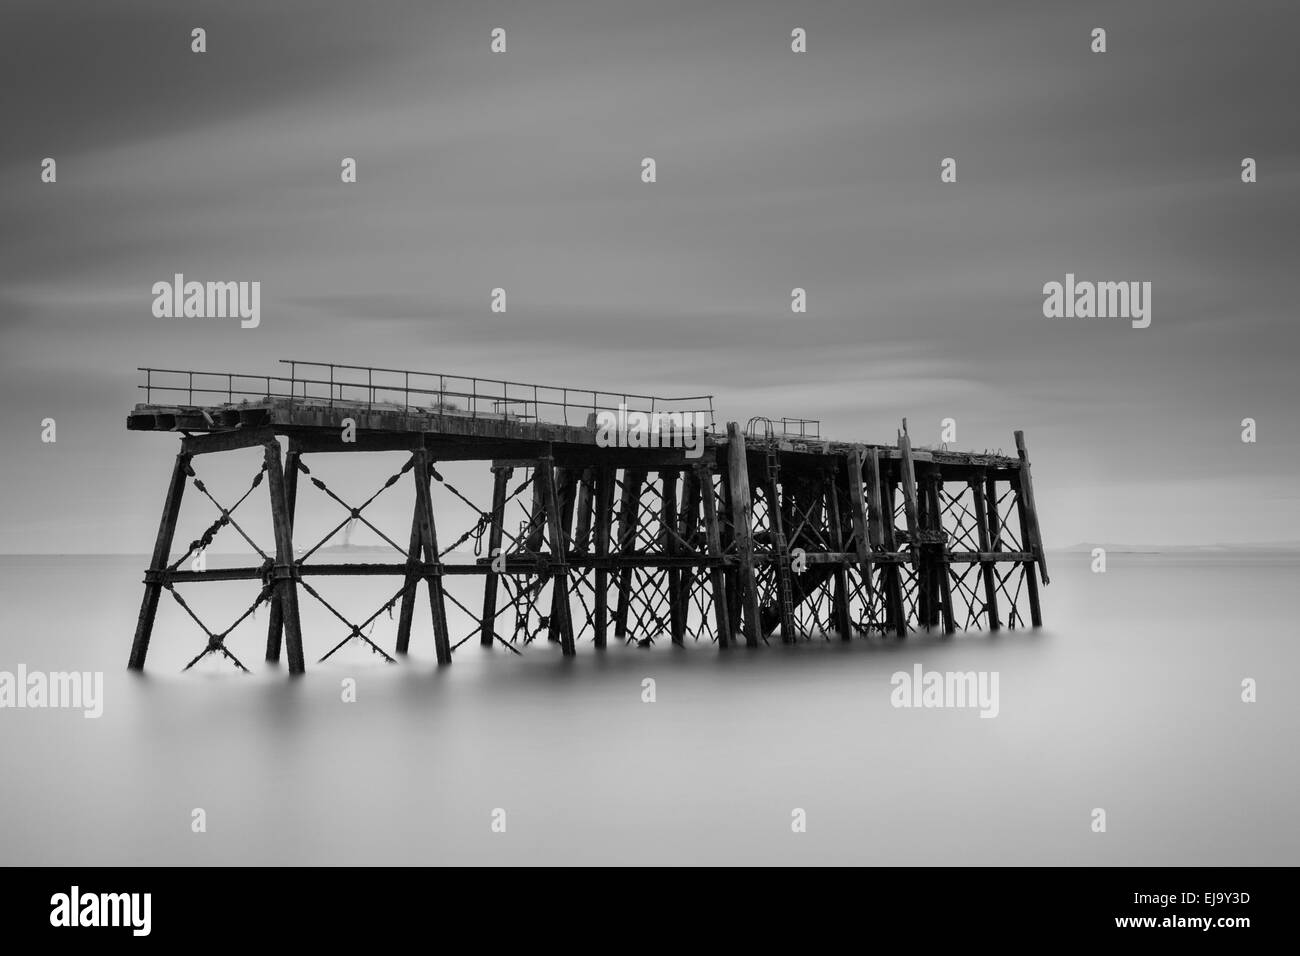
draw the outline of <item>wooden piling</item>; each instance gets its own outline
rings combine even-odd
[[[508,482],[514,470],[507,466],[494,466],[492,470],[493,476],[493,493],[488,545],[489,570],[484,577],[484,597],[480,628],[480,643],[482,647],[491,648],[495,640],[495,623],[500,575],[495,569],[494,563],[505,556],[497,554],[503,542],[504,514],[508,492]]]
[[[699,526],[700,492],[699,472],[688,468],[682,474],[681,506],[678,510],[676,534],[670,553],[675,556],[691,556],[697,553],[697,530]],[[688,624],[691,605],[690,601],[695,585],[695,569],[675,569],[678,579],[674,585],[670,580],[670,588],[674,601],[673,607],[675,614],[672,625],[674,643],[683,644]]]
[[[438,553],[436,527],[430,487],[430,462],[428,452],[423,448],[419,448],[413,454],[415,464],[413,470],[415,481],[421,540],[425,563],[433,566],[425,578],[429,596],[437,662],[441,665],[449,665],[452,661],[448,626],[445,607],[442,574]]]
[[[412,518],[406,557],[406,572],[400,607],[396,644],[396,651],[400,656],[408,653],[414,610],[420,579],[417,566],[421,563],[423,551],[423,541],[421,531],[419,498],[417,493],[412,508]]]
[[[752,524],[752,502],[746,455],[745,438],[740,426],[733,421],[727,424],[728,443],[727,448],[728,478],[730,486],[733,531],[735,539],[739,595],[744,633],[748,647],[758,647],[762,632],[755,566]]]
[[[273,571],[277,598],[281,608],[285,644],[290,675],[298,675],[306,671],[297,597],[295,561],[292,540],[292,527],[288,518],[286,483],[282,468],[280,443],[274,439],[265,444],[265,457],[272,517],[276,546],[276,558]]]
[[[720,559],[724,553],[712,470],[702,469],[698,473],[709,556],[714,559]],[[733,636],[725,571],[714,563],[710,568],[710,579],[716,632],[719,648],[731,645]]]
[[[144,594],[128,663],[128,669],[139,671],[144,668],[162,587],[159,577],[167,568],[186,482],[190,472],[190,455],[181,452],[176,457],[164,504],[150,564],[146,573]]]
[[[290,438],[285,458],[284,479],[287,519],[292,532],[295,517],[300,454],[296,449],[295,443]],[[280,660],[283,626],[283,612],[278,593],[271,600],[265,658],[268,663],[276,663]]]
[[[560,533],[564,540],[566,557],[571,547],[571,531],[573,525],[576,502],[578,476],[572,469],[556,468],[554,472],[556,479],[556,492],[559,510]],[[566,579],[564,587],[553,586],[551,612],[549,616],[548,641],[561,641],[558,604],[561,600],[567,604],[569,600],[568,583]]]
[[[886,483],[882,478],[879,450],[871,447],[867,454],[868,504],[870,509],[868,531],[872,547],[895,556],[898,548],[895,531],[895,502],[892,482]],[[898,637],[906,637],[908,624],[902,586],[902,572],[897,560],[891,560],[881,568],[885,588],[886,628],[891,625]]]
[[[993,548],[990,519],[990,507],[996,512],[996,497],[990,503],[986,497],[988,488],[993,482],[981,469],[969,482],[975,512],[981,558],[980,563],[985,599],[985,611],[986,625],[992,633],[1000,629],[995,571],[995,560],[983,556],[992,554]]]
[[[561,512],[553,468],[553,458],[543,457],[537,461],[536,475],[542,485],[541,494],[546,516],[547,530],[551,551],[551,569],[553,592],[552,614],[557,621],[559,640],[564,656],[573,656],[576,652],[570,609],[566,534],[561,521]]]
[[[1031,623],[1034,628],[1041,627],[1042,621],[1037,576],[1037,567],[1034,560],[1021,561],[1030,608]],[[1023,471],[1018,471],[1013,475],[1012,484],[1016,498],[1016,503],[1022,538],[1030,538],[1032,532],[1028,531],[1031,511],[1025,490]],[[1034,548],[1023,539],[1021,544],[1033,554]]]
[[[939,541],[932,546],[932,564],[937,586],[936,599],[939,605],[938,609],[942,622],[944,633],[948,635],[954,634],[956,629],[951,587],[951,574],[948,541],[943,522],[943,477],[937,469],[931,468],[928,475],[928,483],[931,496],[931,510],[933,529]]]
[[[617,534],[617,552],[619,556],[633,555],[637,550],[637,531],[641,506],[641,492],[648,473],[643,469],[629,468],[624,470],[624,476]],[[633,566],[625,565],[619,569],[617,581],[618,591],[615,618],[615,636],[621,639],[627,638],[627,623],[630,607]]]
[[[837,553],[846,552],[847,541],[841,523],[839,490],[835,468],[830,468],[824,475],[821,486],[828,523],[830,545]],[[844,641],[851,640],[853,633],[850,615],[848,569],[843,563],[836,565],[833,578],[832,608],[835,627]],[[853,465],[850,457],[847,468],[852,471]],[[870,588],[868,570],[865,588]],[[861,474],[859,459],[859,483]],[[855,539],[858,532],[855,526]],[[859,550],[859,562],[862,555]]]
[[[1050,584],[1034,495],[1030,464],[1027,453],[1024,432],[1017,430],[1014,434],[1020,466],[1020,483],[1027,524],[1021,524],[1027,539],[1026,545],[1035,555],[1044,584]]]
[[[601,559],[607,558],[610,551],[611,524],[616,473],[613,467],[601,467],[595,471],[595,555]],[[607,643],[609,570],[602,564],[595,571],[595,591],[593,615],[593,627],[595,648],[604,649]]]

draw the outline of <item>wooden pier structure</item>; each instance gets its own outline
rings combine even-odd
[[[420,592],[426,592],[437,662],[448,665],[466,640],[517,652],[542,635],[571,656],[586,642],[603,649],[610,641],[739,644],[874,636],[903,638],[914,631],[1040,627],[1039,585],[1049,583],[1023,433],[1015,432],[1016,455],[913,448],[905,423],[891,445],[823,440],[816,421],[758,419],[716,427],[711,396],[679,398],[627,395],[399,370],[284,360],[277,376],[141,368],[143,400],[128,414],[127,429],[180,435],[128,664],[143,670],[163,592],[175,599],[207,637],[191,664],[216,654],[245,669],[225,639],[264,603],[269,609],[264,658],[300,675],[306,668],[300,601],[317,600],[342,623],[322,660],[355,639],[389,660],[407,653]],[[324,477],[330,455],[405,452],[405,463],[365,502],[346,503]],[[667,430],[647,447],[613,447],[599,440],[601,416],[629,410],[702,423],[704,431],[694,448]],[[256,586],[247,609],[222,631],[208,628],[180,592],[206,581],[246,581]],[[230,505],[219,502],[200,476],[204,456],[250,448],[264,451],[248,490]],[[366,621],[349,621],[323,593],[349,575],[393,579],[393,596]],[[348,522],[364,523],[395,550],[389,562],[329,562],[320,551]],[[295,509],[307,490],[332,499],[342,521],[320,542],[295,541]],[[257,565],[196,570],[183,566],[230,527],[262,558]],[[383,493],[406,495],[411,504],[409,536],[396,540],[369,522],[365,509]],[[216,506],[217,518],[186,548],[174,542],[182,501],[190,488]],[[477,462],[484,468],[482,501],[448,482],[439,466],[449,462]],[[275,542],[263,550],[244,530],[235,512],[268,503]],[[449,529],[435,502],[450,494],[478,516],[469,530]],[[399,608],[390,651],[373,636],[375,621]],[[451,585],[459,575],[483,579],[471,601]],[[475,624],[468,634],[452,632],[449,606]],[[460,546],[471,540],[485,553],[466,558]]]

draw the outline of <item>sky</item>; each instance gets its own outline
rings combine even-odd
[[[887,443],[905,416],[916,444],[938,443],[942,419],[956,419],[956,448],[1013,450],[1013,430],[1026,431],[1043,533],[1049,547],[1096,541],[1182,544],[1300,540],[1295,281],[1300,220],[1300,62],[1293,50],[1300,13],[1290,2],[639,2],[572,0],[522,2],[6,2],[0,14],[0,329],[0,552],[147,552],[151,547],[175,440],[125,431],[141,365],[274,374],[278,358],[333,361],[656,394],[713,393],[721,418],[815,417],[828,438]],[[261,324],[154,317],[151,287],[178,272],[195,279],[261,281]],[[1042,287],[1070,273],[1087,280],[1152,282],[1152,325],[1134,330],[1126,320],[1045,318]],[[790,312],[793,287],[807,289],[808,313]],[[358,182],[340,182],[342,158],[357,159]],[[1241,158],[1257,160],[1258,182],[1241,183]],[[489,311],[494,287],[507,289],[508,312]],[[190,52],[193,27],[207,30],[207,53]],[[1090,51],[1092,28],[1107,30],[1107,52]],[[807,30],[807,53],[790,51],[792,29]],[[43,158],[57,159],[57,182],[41,182]],[[656,159],[657,182],[641,182],[642,158]],[[1257,442],[1240,441],[1244,417],[1257,420]],[[956,159],[957,182],[939,181],[945,157]],[[507,52],[491,53],[490,32],[505,29]],[[45,417],[57,421],[56,442],[41,442]]]

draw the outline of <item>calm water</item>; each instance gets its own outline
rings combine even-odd
[[[293,683],[260,663],[267,611],[235,632],[229,645],[256,673],[250,678],[215,660],[182,676],[178,668],[204,645],[198,631],[165,596],[146,678],[124,671],[138,606],[143,558],[0,557],[0,670],[104,670],[105,711],[98,721],[60,710],[0,710],[0,859],[9,864],[461,863],[1300,864],[1300,833],[1294,820],[1300,645],[1289,609],[1300,561],[1111,556],[1109,574],[1091,575],[1084,557],[1055,555],[1042,632],[882,641],[818,642],[720,654],[710,646],[592,649],[588,643],[571,662],[540,641],[519,657],[466,643],[449,669],[435,670],[425,608],[408,662],[394,667],[357,648],[321,666],[311,663],[342,637],[338,623],[312,612],[308,619],[309,676]],[[981,720],[973,710],[899,710],[890,706],[890,674],[919,662],[927,669],[999,672],[1000,715]],[[251,598],[248,584],[192,586],[226,589],[199,611],[225,626]],[[356,612],[385,600],[380,584],[341,610]],[[1240,703],[1241,678],[1259,682],[1259,703]],[[1108,811],[1108,833],[1089,831],[1093,807]],[[340,701],[345,676],[358,680],[357,703]],[[807,811],[807,833],[791,833],[791,809]],[[191,833],[191,810],[206,810],[207,833]],[[489,830],[493,808],[506,809],[506,833]],[[656,679],[657,702],[640,700],[644,677]],[[382,618],[379,643],[391,648],[392,625]]]

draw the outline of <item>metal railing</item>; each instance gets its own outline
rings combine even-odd
[[[146,378],[138,387],[145,391],[145,402],[165,401],[194,408],[218,405],[248,405],[283,400],[312,404],[339,405],[422,414],[587,426],[592,415],[602,412],[639,412],[651,415],[691,415],[704,420],[710,433],[715,429],[713,395],[661,396],[622,393],[408,370],[281,359],[289,374],[265,375],[140,367]]]
[[[780,431],[786,436],[812,440],[820,440],[820,420],[797,418],[783,418],[779,420]]]
[[[748,438],[762,438],[766,440],[772,440],[778,437],[795,438],[810,440],[820,440],[820,420],[797,418],[784,418],[774,421],[764,416],[753,416],[747,423],[745,431]]]

